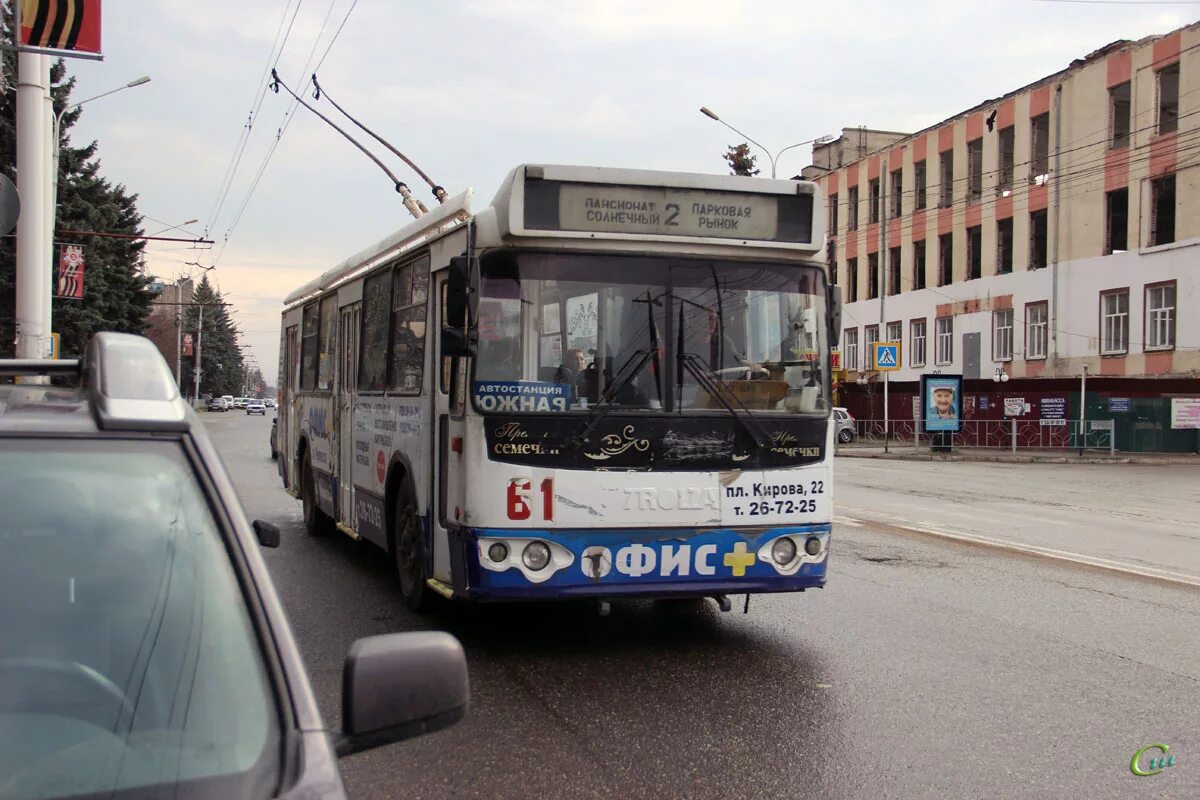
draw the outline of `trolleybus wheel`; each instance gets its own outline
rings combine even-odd
[[[397,496],[394,518],[394,553],[401,590],[406,605],[410,610],[419,611],[427,607],[428,597],[423,570],[423,549],[421,543],[418,519],[415,506],[407,491],[401,490]]]
[[[312,536],[321,536],[328,532],[332,520],[319,508],[316,497],[315,482],[312,469],[310,457],[306,451],[302,467],[301,478],[301,495],[304,527],[307,533]]]

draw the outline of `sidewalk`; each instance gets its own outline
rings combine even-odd
[[[1077,450],[1019,450],[1015,453],[1010,450],[997,448],[955,448],[950,454],[932,453],[925,445],[916,450],[910,442],[893,442],[885,454],[883,445],[863,444],[838,445],[834,457],[864,458],[915,461],[966,461],[1008,463],[1037,463],[1060,464],[1069,463],[1167,465],[1189,465],[1200,466],[1200,455],[1183,453],[1137,453],[1127,454],[1118,452],[1114,457],[1103,451],[1088,451],[1081,457]]]

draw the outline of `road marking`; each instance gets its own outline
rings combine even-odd
[[[855,527],[861,527],[864,525],[861,521],[848,517],[835,515],[832,520],[839,524]]]
[[[1136,565],[1130,563],[1025,543],[933,527],[927,524],[890,526],[905,531],[955,541],[978,545],[1091,567],[1098,569],[1200,588],[1200,576]],[[862,527],[864,521],[835,516],[834,520],[856,527]],[[880,525],[889,526],[887,522],[879,522]]]

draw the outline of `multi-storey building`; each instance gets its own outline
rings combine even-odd
[[[1200,22],[1161,36],[1115,42],[1028,86],[978,106],[843,165],[808,169],[827,195],[829,212],[827,261],[831,280],[843,288],[845,307],[839,381],[840,399],[861,417],[883,418],[870,345],[875,341],[902,341],[904,367],[891,375],[891,418],[910,418],[921,373],[963,374],[967,416],[1004,415],[1003,396],[1022,397],[1031,418],[1039,417],[1039,398],[1070,396],[1071,416],[1077,418],[1080,375],[1088,373],[1087,416],[1115,419],[1121,449],[1192,449],[1196,431],[1170,431],[1167,396],[1200,393],[1200,249]]]

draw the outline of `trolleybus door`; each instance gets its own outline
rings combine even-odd
[[[341,308],[338,337],[339,358],[334,398],[335,434],[337,445],[337,469],[339,493],[338,502],[339,515],[344,523],[353,529],[357,529],[354,493],[353,467],[355,454],[354,417],[355,394],[357,374],[360,308],[362,303],[355,303]]]
[[[289,487],[296,487],[296,465],[292,464],[296,453],[296,412],[298,381],[298,326],[294,325],[285,328],[285,372],[280,377],[280,382],[283,387],[283,396],[281,406],[276,412],[280,418],[280,428],[277,432],[277,448],[283,465],[285,485]]]
[[[463,486],[464,431],[463,406],[465,395],[466,358],[442,358],[440,338],[444,317],[445,272],[435,275],[437,282],[436,324],[430,327],[440,337],[432,357],[437,365],[433,407],[434,431],[432,444],[435,460],[432,502],[434,577],[446,583],[452,583],[449,550],[448,527],[466,522]]]

